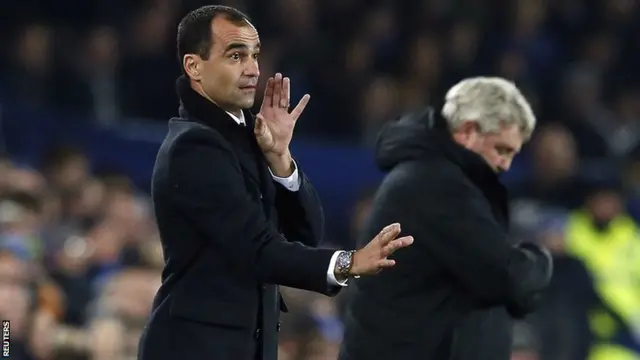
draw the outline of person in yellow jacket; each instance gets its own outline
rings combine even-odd
[[[588,196],[584,208],[571,214],[566,228],[566,246],[567,252],[582,260],[592,274],[596,290],[603,303],[602,308],[593,310],[590,315],[592,329],[597,339],[588,360],[636,360],[640,358],[640,227],[624,210],[623,202],[619,192],[615,186],[600,186]]]

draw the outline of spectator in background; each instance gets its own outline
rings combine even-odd
[[[51,187],[64,194],[72,192],[79,187],[88,178],[89,165],[86,156],[78,150],[73,148],[63,146],[54,148],[49,151],[44,159],[43,168],[44,173]]]
[[[55,64],[53,51],[54,47],[54,30],[46,24],[38,23],[32,23],[24,26],[16,40],[15,49],[11,54],[13,58],[8,72],[8,80],[13,94],[11,96],[14,101],[24,102],[26,106],[43,110],[52,107],[55,103],[54,96],[57,90],[54,69]]]
[[[17,166],[6,160],[1,161],[4,170],[0,175],[0,276],[0,293],[3,298],[2,304],[11,307],[0,310],[6,318],[11,319],[13,340],[12,357],[28,360],[56,360],[87,359],[92,352],[100,352],[91,340],[90,313],[95,295],[101,293],[104,284],[110,283],[110,275],[117,276],[129,266],[140,266],[151,269],[152,278],[159,280],[158,267],[162,262],[159,243],[144,206],[136,196],[129,180],[118,175],[96,178],[89,174],[85,155],[77,150],[61,149],[52,153],[46,164],[46,178],[32,169]],[[136,285],[128,286],[126,292],[154,283],[147,277]],[[124,311],[137,311],[138,316],[146,317],[146,310],[132,310],[135,304],[126,303]],[[148,307],[151,300],[135,295]],[[64,204],[59,201],[61,193],[66,200]]]
[[[175,95],[174,83],[169,79],[175,79],[180,72],[175,60],[172,35],[175,30],[173,20],[176,2],[163,0],[153,2],[147,7],[142,7],[135,12],[134,21],[129,24],[126,29],[127,36],[123,45],[127,50],[122,55],[119,75],[121,80],[120,94],[122,101],[122,110],[125,115],[141,118],[166,118],[174,114],[179,105]],[[161,82],[149,81],[159,74],[164,74],[170,77],[166,80]]]
[[[533,327],[533,331],[538,340],[538,348],[541,360],[584,360],[588,358],[593,338],[588,315],[599,303],[599,298],[595,291],[590,273],[579,259],[566,252],[565,239],[567,215],[563,212],[550,211],[537,217],[539,221],[534,231],[539,243],[550,251],[554,260],[554,270],[549,287],[541,301],[540,308],[527,320]]]
[[[0,314],[3,319],[11,320],[12,339],[11,348],[13,356],[20,360],[31,360],[29,348],[30,335],[29,330],[29,324],[31,320],[29,316],[32,303],[31,290],[28,285],[29,277],[29,267],[26,261],[20,259],[11,252],[4,251],[0,252],[0,274],[2,275],[0,283]]]
[[[151,308],[154,296],[160,285],[160,268],[129,268],[110,278],[108,282],[103,288],[94,307],[94,313],[90,321],[91,337],[95,345],[91,350],[93,360],[108,360],[115,359],[130,360],[137,358],[138,341],[141,335]]]
[[[600,306],[592,311],[590,321],[596,339],[596,343],[589,360],[605,359],[609,360],[626,359],[640,354],[639,342],[640,322],[639,282],[640,244],[637,235],[640,231],[636,222],[624,211],[619,184],[597,183],[589,193],[583,209],[577,210],[571,213],[566,230],[566,252],[581,260],[593,275],[595,290],[601,300]]]
[[[361,109],[362,112],[359,118],[365,121],[360,128],[363,138],[363,144],[370,146],[374,146],[378,134],[383,125],[389,118],[394,117],[398,110],[395,105],[397,102],[399,94],[399,90],[396,83],[391,79],[382,77],[374,79],[368,86],[368,90],[363,95]]]
[[[40,218],[41,204],[38,198],[28,193],[23,192],[5,193],[0,200],[0,245],[2,248],[9,249],[17,256],[26,261],[33,261],[37,262],[42,260],[44,244],[43,244],[40,232],[41,228]]]
[[[550,124],[542,127],[533,139],[530,150],[531,158],[531,173],[513,188],[511,194],[512,199],[511,203],[514,221],[521,226],[525,223],[537,221],[536,213],[550,209],[572,209],[581,206],[585,191],[585,185],[579,172],[579,162],[575,140],[565,127],[557,124]]]
[[[57,341],[60,334],[58,324],[64,312],[64,304],[62,294],[57,286],[44,277],[39,268],[38,264],[21,258],[12,251],[5,248],[0,251],[0,316],[11,321],[11,356],[21,360],[44,359],[50,359],[56,350],[65,347],[64,343]]]
[[[103,125],[111,125],[120,117],[122,104],[122,90],[120,75],[120,45],[118,35],[115,30],[106,26],[100,26],[90,30],[81,41],[82,45],[78,50],[73,63],[61,73],[64,77],[62,81],[65,86],[58,100],[58,106],[67,111],[73,111],[89,117]]]

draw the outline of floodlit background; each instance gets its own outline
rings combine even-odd
[[[542,241],[557,255],[554,281],[539,312],[516,327],[513,360],[640,360],[640,244],[637,221],[640,217],[640,6],[635,0],[269,0],[223,1],[248,12],[260,32],[263,45],[261,71],[266,77],[278,71],[292,78],[294,102],[307,92],[313,97],[298,126],[293,152],[321,194],[327,217],[326,247],[350,247],[369,206],[369,200],[382,176],[374,165],[372,148],[379,126],[403,113],[430,104],[439,106],[445,90],[463,77],[494,74],[514,80],[533,103],[540,122],[539,131],[504,180],[513,191],[514,240]],[[3,0],[0,6],[0,202],[0,318],[12,320],[12,360],[135,359],[137,341],[157,286],[163,261],[147,193],[156,149],[164,134],[167,119],[178,112],[174,84],[180,68],[175,57],[175,28],[183,14],[208,2],[168,0]],[[286,297],[293,312],[283,317],[281,360],[334,360],[341,337],[340,300],[287,289]]]

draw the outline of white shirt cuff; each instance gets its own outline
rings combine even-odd
[[[270,168],[269,171],[274,181],[275,181],[282,185],[290,191],[295,192],[299,190],[301,185],[300,180],[298,169],[294,159],[293,163],[294,169],[292,174],[288,178],[283,178],[275,176]]]
[[[327,280],[328,284],[335,286],[340,286],[344,287],[347,286],[348,279],[345,279],[345,280],[341,282],[336,279],[334,272],[335,267],[338,256],[339,255],[345,251],[336,251],[331,258],[327,272]]]

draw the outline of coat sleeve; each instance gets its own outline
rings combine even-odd
[[[323,239],[324,225],[324,216],[322,207],[319,198],[315,189],[298,165],[298,171],[301,186],[298,191],[290,191],[280,184],[276,183],[276,208],[278,212],[280,226],[286,238],[293,241],[298,241],[308,246],[317,247]]]
[[[446,268],[468,291],[480,301],[489,305],[510,305],[527,310],[531,303],[536,301],[535,297],[547,286],[551,278],[552,266],[551,258],[546,251],[523,246],[512,246],[502,228],[493,218],[489,204],[479,190],[470,184],[465,177],[451,169],[436,172],[417,168],[414,173],[407,176],[400,186],[396,186],[399,202],[406,217],[397,219],[403,226],[403,230],[410,232],[416,240],[414,246],[422,247],[426,254]]]
[[[298,242],[286,241],[264,214],[259,198],[251,195],[246,189],[238,161],[228,145],[206,130],[188,131],[177,139],[171,154],[169,169],[169,176],[172,186],[170,197],[173,205],[196,228],[215,250],[228,255],[229,262],[241,268],[248,269],[262,282],[283,285],[331,295],[335,294],[335,289],[328,285],[326,275],[333,251],[308,247]]]

